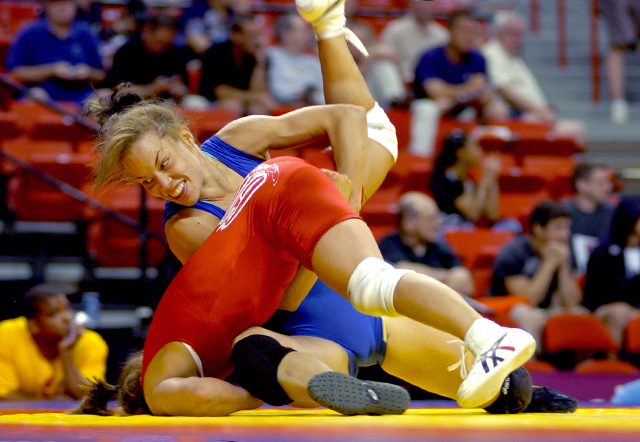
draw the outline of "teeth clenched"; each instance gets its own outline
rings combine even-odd
[[[185,182],[183,181],[169,194],[171,197],[176,198],[179,196],[183,189],[185,185]]]

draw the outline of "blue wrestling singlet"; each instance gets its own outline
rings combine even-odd
[[[370,316],[357,311],[350,302],[318,280],[295,312],[278,310],[264,327],[288,336],[313,336],[333,341],[343,347],[349,358],[349,370],[352,375],[356,375],[359,367],[369,366],[382,362],[385,355],[386,345],[382,318]],[[213,135],[200,146],[206,155],[216,159],[244,177],[254,168],[265,161],[237,149]],[[223,209],[209,201],[201,200],[191,207],[210,213],[220,219],[226,214]],[[170,201],[165,203],[164,224],[173,215],[186,207]]]

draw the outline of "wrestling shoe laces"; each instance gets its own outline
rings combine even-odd
[[[456,344],[460,344],[461,357],[459,361],[447,367],[447,370],[451,372],[452,371],[460,367],[460,375],[463,380],[467,377],[467,370],[465,362],[467,349],[464,341],[459,339],[455,339],[446,342],[449,344],[455,343]]]

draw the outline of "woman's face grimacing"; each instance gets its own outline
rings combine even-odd
[[[193,146],[193,139],[190,133],[185,129],[182,136],[178,139],[168,136],[160,138],[153,131],[143,135],[133,143],[122,161],[124,167],[136,181],[142,185],[151,195],[186,206],[193,206],[200,198],[204,180],[200,161]]]

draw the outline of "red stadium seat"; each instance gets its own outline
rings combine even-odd
[[[534,207],[540,202],[550,197],[546,190],[543,190],[539,192],[500,192],[499,200],[500,208],[500,212],[503,218],[513,218],[518,220],[526,230],[531,213]]]
[[[569,157],[584,150],[582,146],[578,145],[574,138],[570,137],[561,137],[547,136],[541,137],[537,135],[530,136],[526,135],[520,135],[514,145],[512,152],[518,164],[523,164],[527,156],[552,156]]]
[[[479,301],[487,306],[494,312],[494,316],[491,317],[494,321],[504,326],[511,327],[520,327],[509,315],[510,312],[513,307],[518,304],[530,304],[530,301],[526,297],[519,295],[507,295],[505,296],[485,296],[480,298]]]
[[[230,109],[216,108],[204,110],[183,110],[182,112],[190,128],[199,141],[203,142],[221,129],[227,124],[240,117],[240,114]]]
[[[450,231],[445,234],[445,238],[452,248],[454,252],[463,262],[467,268],[471,269],[492,267],[493,260],[505,244],[512,240],[515,236],[514,232],[506,231],[494,231],[490,229],[478,228],[477,229],[465,231]]]
[[[396,130],[396,134],[398,141],[398,147],[400,152],[405,153],[409,145],[411,116],[407,109],[400,109],[392,108],[385,111]]]
[[[547,183],[545,179],[537,175],[524,173],[521,170],[515,169],[508,173],[500,173],[498,176],[498,184],[501,193],[517,192],[520,193],[534,193],[545,192]]]
[[[18,220],[29,221],[73,222],[81,220],[84,204],[59,190],[51,184],[26,171],[22,171],[14,176],[9,180],[7,191],[7,204]],[[26,158],[29,164],[40,171],[78,189],[88,182],[90,174],[89,164],[93,158],[90,154],[55,153],[33,153]]]
[[[402,192],[402,185],[401,176],[393,169],[392,169],[378,190],[362,207],[360,214],[364,220],[374,232],[374,236],[379,236],[389,232],[397,228],[398,224],[398,201]]]
[[[625,350],[630,354],[640,354],[640,317],[636,317],[629,322],[627,326],[625,331],[624,344]]]
[[[7,35],[12,36],[27,22],[37,18],[41,10],[41,2],[37,1],[21,1],[3,0],[0,4],[0,28],[1,32]]]
[[[140,263],[140,255],[142,243],[140,233],[136,228],[129,226],[109,215],[92,208],[86,207],[83,215],[90,221],[87,231],[87,253],[97,266],[112,267],[137,267]],[[140,220],[141,205],[140,201],[141,191],[138,187],[129,185],[119,185],[97,195],[96,199],[110,208],[136,221]],[[151,231],[162,235],[162,222],[164,207],[164,201],[146,194],[146,205],[148,221],[147,227]],[[155,266],[167,256],[168,250],[163,240],[153,236],[147,242],[147,262],[149,266]]]
[[[35,115],[30,119],[31,123],[31,127],[28,132],[31,139],[36,140],[61,140],[70,141],[74,150],[78,151],[78,145],[81,141],[92,140],[97,136],[96,132],[71,120],[67,117],[59,114],[41,113]]]
[[[399,175],[402,189],[401,190],[402,193],[410,191],[417,191],[429,193],[429,189],[433,170],[433,164],[430,158],[403,153],[398,158],[396,163],[391,170]]]
[[[472,275],[474,284],[474,297],[479,298],[487,296],[491,287],[491,282],[493,273],[493,269],[490,267],[483,267],[481,268],[475,268],[471,270]]]
[[[556,367],[551,364],[551,363],[544,361],[533,359],[524,364],[524,368],[531,372],[541,372],[548,373],[552,372],[557,371]]]
[[[543,332],[543,350],[547,353],[554,353],[559,351],[572,350],[578,350],[594,352],[615,353],[620,349],[611,336],[606,327],[598,318],[590,314],[575,314],[567,313],[553,316],[549,318]]]

